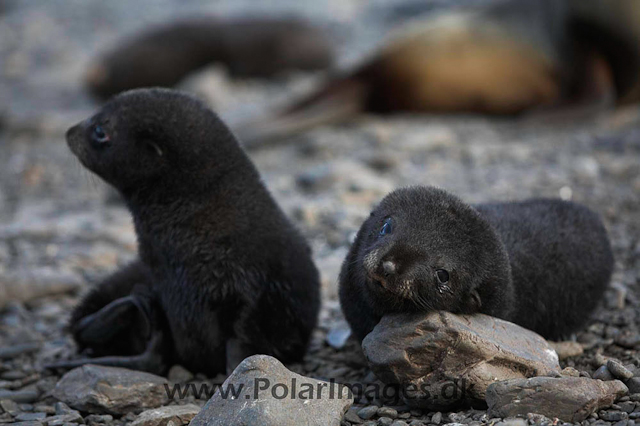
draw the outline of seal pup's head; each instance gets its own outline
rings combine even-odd
[[[204,189],[240,161],[245,162],[246,157],[234,137],[222,121],[200,101],[182,92],[166,89],[151,88],[133,90],[117,95],[109,101],[94,115],[69,129],[66,134],[67,144],[83,165],[126,195],[142,191],[151,191],[155,188],[162,188],[164,196],[171,196],[171,188],[180,193]]]
[[[507,252],[496,231],[475,209],[445,191],[431,187],[411,187],[394,191],[385,197],[362,225],[352,249],[354,255],[347,258],[346,269],[353,268],[352,273],[343,274],[343,279],[354,279],[362,282],[362,291],[368,294],[373,308],[380,314],[396,311],[422,311],[443,310],[456,313],[492,312],[496,309],[505,310],[504,306],[493,306],[508,302],[511,294],[511,274]]]

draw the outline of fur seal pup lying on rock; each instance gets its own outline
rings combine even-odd
[[[244,357],[255,354],[270,354],[285,362],[300,359],[305,353],[311,332],[316,323],[320,302],[318,272],[312,261],[309,247],[276,204],[263,184],[257,171],[226,126],[204,104],[185,94],[167,89],[138,89],[116,96],[95,115],[68,130],[67,139],[70,149],[84,166],[119,190],[131,211],[139,244],[139,261],[109,277],[86,297],[73,313],[70,327],[79,346],[106,357],[59,363],[51,367],[72,367],[86,363],[121,366],[160,373],[175,362],[192,371],[213,375],[235,367]]]
[[[152,27],[132,36],[98,58],[89,66],[85,76],[85,83],[92,94],[103,99],[122,91],[136,88],[155,86],[171,87],[190,73],[209,64],[218,62],[226,66],[231,75],[239,77],[272,77],[279,73],[292,70],[315,70],[328,68],[333,60],[333,51],[325,32],[303,20],[291,18],[259,18],[227,19],[212,17],[203,17],[181,20]]]
[[[482,313],[510,321],[536,332],[549,339],[559,339],[579,329],[585,322],[602,297],[612,275],[613,257],[607,233],[598,215],[581,205],[554,199],[534,199],[521,202],[469,205],[445,191],[431,187],[413,187],[397,190],[386,196],[362,225],[342,267],[339,292],[342,309],[357,338],[361,340],[370,332],[385,314],[396,312],[445,311],[462,314]]]

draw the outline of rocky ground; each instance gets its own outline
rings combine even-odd
[[[603,214],[617,258],[612,284],[591,322],[575,336],[581,350],[560,362],[562,367],[572,367],[586,375],[609,379],[618,375],[600,367],[612,356],[633,371],[640,366],[640,305],[638,299],[640,261],[640,107],[629,107],[615,111],[586,114],[562,113],[500,120],[478,116],[431,116],[367,117],[348,125],[319,128],[294,140],[249,152],[281,207],[310,240],[323,281],[324,301],[320,322],[305,362],[287,367],[298,373],[315,378],[374,385],[375,379],[354,341],[344,342],[344,324],[336,297],[336,283],[339,266],[356,231],[374,203],[391,190],[402,185],[427,184],[443,187],[470,202],[514,200],[540,196],[559,197],[580,202]],[[64,330],[69,311],[91,284],[135,256],[135,239],[128,214],[115,195],[74,161],[64,142],[65,129],[98,107],[82,90],[79,77],[90,56],[125,32],[173,15],[201,11],[236,15],[257,8],[247,1],[136,2],[136,10],[124,0],[105,3],[76,1],[54,2],[3,2],[0,18],[0,334],[0,423],[22,422],[26,426],[81,424],[120,425],[146,419],[129,410],[106,413],[78,412],[56,402],[52,392],[61,375],[41,369],[45,362],[74,356],[75,348]],[[333,31],[340,44],[340,65],[346,67],[378,40],[396,16],[383,13],[382,3],[330,0],[307,2],[284,1],[267,11],[272,14],[288,12],[312,18]],[[229,80],[221,68],[213,67],[189,78],[181,87],[199,93],[231,124],[273,102],[281,102],[313,85],[320,76],[294,75],[270,82]],[[499,423],[480,408],[449,413],[422,411],[403,406],[384,406],[381,400],[359,395],[342,424],[395,425]],[[591,414],[583,423],[630,425],[640,417],[640,386],[628,384],[632,393],[619,399],[611,408]],[[24,295],[23,301],[4,301],[1,288],[17,284],[37,284],[52,295],[34,298]],[[171,370],[169,381],[205,381],[177,367]],[[204,404],[206,399],[189,396],[171,404]],[[530,415],[529,422],[552,421]],[[173,424],[184,423],[184,417],[176,416]]]

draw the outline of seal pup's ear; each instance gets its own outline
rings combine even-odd
[[[472,307],[472,311],[476,312],[480,312],[482,305],[482,301],[479,293],[477,289],[472,289],[468,297],[469,297],[469,302]]]
[[[145,147],[155,154],[159,157],[163,156],[163,152],[159,145],[158,145],[152,141],[148,140],[146,140],[142,143],[144,143]]]

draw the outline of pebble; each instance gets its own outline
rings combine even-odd
[[[2,399],[1,401],[0,399],[0,408],[2,411],[10,414],[13,415],[19,412],[20,410],[18,405],[15,401],[6,399]]]
[[[369,407],[365,407],[358,411],[358,413],[357,413],[359,417],[365,420],[368,420],[372,418],[377,415],[378,407],[376,406],[367,406]]]
[[[352,408],[345,413],[344,418],[344,419],[352,424],[361,424],[364,422]]]
[[[10,346],[0,347],[0,359],[12,359],[17,357],[23,354],[30,353],[34,352],[40,349],[41,344],[37,342],[32,342],[30,343],[26,343]]]
[[[29,403],[33,402],[37,400],[39,396],[39,392],[33,389],[13,391],[10,390],[0,389],[0,399],[8,399],[16,402],[23,403]]]
[[[12,424],[12,426],[43,426],[43,423],[38,421],[26,421],[24,422],[17,422]]]
[[[633,373],[624,366],[619,362],[612,359],[609,359],[606,366],[613,376],[622,380],[625,381],[633,377]]]
[[[629,393],[632,394],[636,394],[636,399],[633,398],[633,395],[631,396],[631,400],[638,401],[640,401],[640,377],[634,377],[625,382],[625,383],[629,389]]]
[[[593,379],[597,379],[605,381],[613,380],[615,378],[614,377],[607,367],[607,365],[603,365],[597,369],[594,373],[592,377]]]
[[[629,401],[627,402],[618,402],[618,405],[622,411],[629,413],[633,412],[636,407],[636,404],[633,402]]]
[[[626,412],[616,411],[600,411],[599,415],[600,419],[611,422],[618,421],[625,419],[629,416]]]
[[[40,412],[35,412],[33,413],[24,413],[18,414],[15,418],[16,420],[21,421],[38,421],[44,419],[47,415],[46,413]]]
[[[173,365],[170,369],[167,375],[168,380],[173,383],[184,383],[189,381],[194,378],[194,374],[189,371],[183,367],[179,365]]]
[[[397,418],[398,414],[397,410],[389,407],[380,407],[377,411],[377,415],[380,417],[387,417],[393,419]]]
[[[409,426],[405,421],[401,420],[396,420],[390,425],[393,426]]]
[[[378,425],[381,426],[388,426],[392,425],[393,421],[394,420],[388,417],[382,417],[378,419]]]
[[[91,414],[86,417],[85,420],[88,423],[107,423],[112,421],[114,416],[110,415],[101,415]]]
[[[440,412],[436,412],[431,419],[431,423],[438,424],[440,424],[442,419],[442,413]]]

